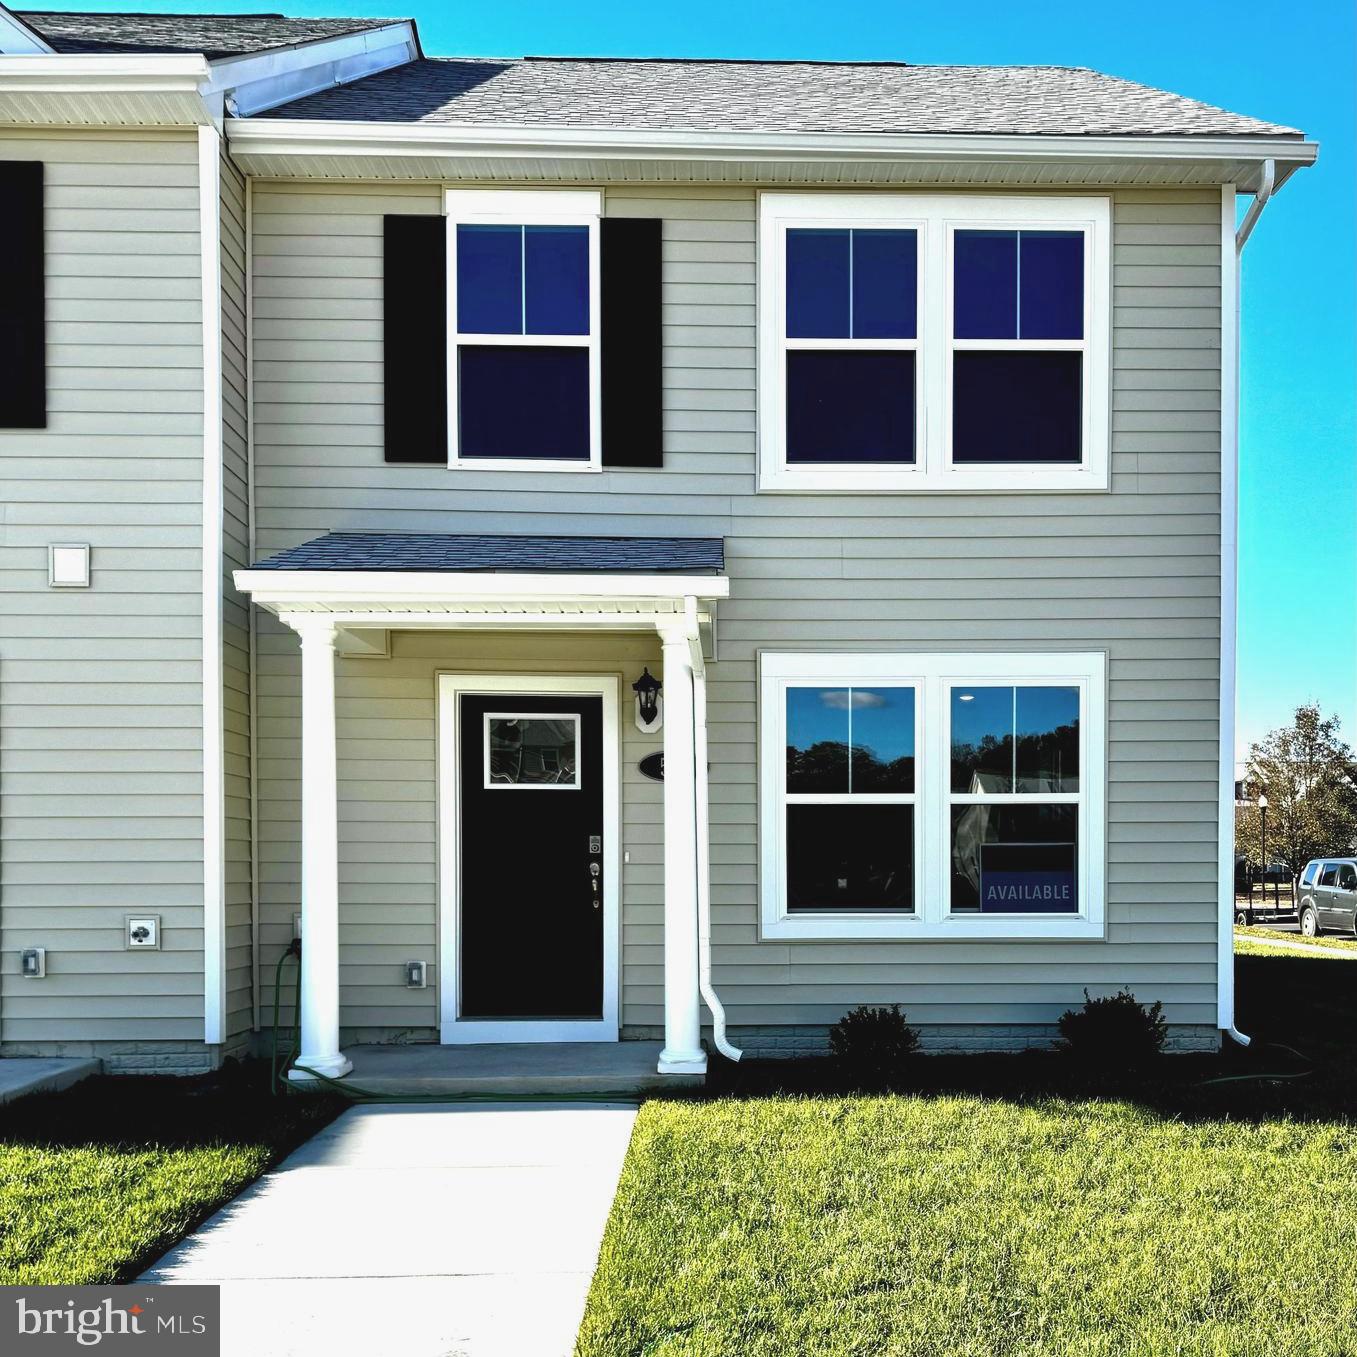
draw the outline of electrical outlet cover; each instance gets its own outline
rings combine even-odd
[[[125,944],[128,950],[158,950],[160,946],[160,915],[127,915],[125,921]]]

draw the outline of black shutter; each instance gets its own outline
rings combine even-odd
[[[601,221],[601,274],[602,462],[607,467],[659,467],[663,465],[662,322],[662,223],[659,219],[605,218]]]
[[[4,261],[3,295],[0,299],[0,428],[46,428],[45,301],[45,270],[43,224],[43,163],[30,161],[18,162],[0,161],[0,260]]]
[[[446,219],[441,215],[389,215],[384,217],[384,404],[385,460],[389,462],[445,464],[447,460],[447,422]]]

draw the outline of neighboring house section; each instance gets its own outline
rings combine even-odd
[[[1296,132],[1084,70],[793,63],[426,60],[403,22],[23,15],[56,53],[0,60],[0,123],[77,100],[28,74],[65,53],[203,51],[212,64],[135,97],[205,110],[181,133],[0,128],[0,161],[40,157],[61,184],[59,147],[138,146],[183,177],[89,180],[90,236],[123,240],[180,184],[190,272],[147,267],[139,289],[109,265],[110,333],[84,334],[104,293],[60,289],[61,196],[48,201],[48,373],[57,379],[65,342],[140,343],[139,322],[181,327],[180,368],[161,335],[67,446],[60,384],[47,429],[0,434],[0,472],[14,482],[4,545],[21,556],[24,633],[3,642],[4,1049],[89,1048],[207,1059],[245,1047],[302,914],[304,1062],[342,1076],[348,1043],[664,1038],[663,1070],[700,1070],[699,1027],[754,1054],[822,1049],[827,1027],[856,1003],[901,1003],[936,1050],[1040,1045],[1086,988],[1162,1000],[1179,1048],[1213,1046],[1233,1018],[1222,936],[1228,941],[1233,669],[1236,192],[1265,199],[1315,152]],[[129,478],[87,519],[68,488],[22,518],[55,454],[84,495],[90,459]],[[94,588],[47,593],[46,545],[91,540]],[[118,435],[179,435],[184,474],[160,475]],[[122,916],[158,901],[162,951],[122,951]],[[41,836],[88,816],[85,878]],[[156,716],[151,686],[176,680],[192,689],[183,727]],[[663,712],[645,721],[631,690],[644,670],[664,680]],[[290,37],[288,72],[227,69]],[[114,568],[154,575],[182,613],[132,575],[115,621]],[[19,978],[17,948],[51,948],[47,980]],[[29,657],[88,662],[88,677],[20,670]],[[50,679],[94,734],[50,712]],[[120,645],[131,684],[106,691]]]

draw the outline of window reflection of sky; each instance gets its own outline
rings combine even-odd
[[[787,745],[803,751],[823,742],[849,744],[850,718],[854,749],[869,750],[884,764],[915,753],[913,689],[906,688],[819,688],[792,687],[787,690]]]

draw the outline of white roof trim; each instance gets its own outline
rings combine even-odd
[[[193,90],[209,77],[209,64],[202,56],[181,54],[87,54],[67,55],[42,53],[36,61],[30,56],[0,56],[0,76],[7,88],[37,91],[96,93],[106,91],[125,93]]]
[[[391,154],[402,148],[408,153],[436,152],[600,157],[693,155],[702,158],[852,158],[935,157],[950,160],[1075,160],[1271,158],[1313,161],[1318,144],[1288,137],[1098,136],[749,132],[381,122],[255,118],[227,123],[230,140],[261,154],[268,143],[286,144],[288,153],[370,154],[376,146]]]
[[[305,613],[325,613],[339,626],[416,627],[478,626],[483,627],[653,626],[655,617],[683,612],[689,597],[699,604],[704,621],[711,616],[711,605],[730,595],[726,576],[631,572],[625,574],[268,570],[234,571],[235,587],[272,614],[285,618]]]
[[[3,5],[0,5],[0,53],[11,55],[34,54],[50,54],[54,50],[38,32]]]
[[[730,182],[991,182],[1091,183],[1130,182],[1235,183],[1251,192],[1266,159],[1277,161],[1279,181],[1317,156],[1317,143],[1286,137],[1143,137],[796,133],[388,123],[256,118],[225,123],[233,154],[249,173],[346,178],[502,178],[588,181],[685,179]]]
[[[194,54],[58,54],[45,47],[23,55],[0,55],[0,121],[106,125],[193,125],[221,119],[228,110],[250,114],[405,64],[419,54],[413,24],[401,20],[379,28],[209,61]],[[5,47],[5,12],[0,9],[0,48]]]
[[[412,23],[398,22],[379,28],[267,50],[217,59],[211,63],[211,77],[203,89],[204,97],[224,96],[227,109],[233,116],[247,117],[288,102],[408,63],[419,54]]]

